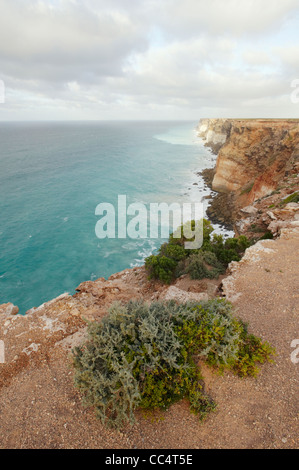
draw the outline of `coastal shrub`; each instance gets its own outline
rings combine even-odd
[[[169,284],[177,277],[188,272],[193,279],[212,278],[217,278],[219,274],[224,273],[226,268],[231,261],[239,261],[243,255],[245,251],[252,243],[243,235],[236,238],[231,238],[225,239],[222,235],[212,234],[213,228],[209,220],[203,219],[203,242],[201,248],[197,250],[184,249],[184,245],[186,241],[194,241],[185,238],[184,234],[183,225],[178,230],[180,237],[175,237],[174,234],[170,234],[169,241],[161,246],[157,255],[152,255],[145,260],[145,267],[149,274],[149,279],[157,279],[165,283]],[[191,230],[195,230],[195,220],[191,221]]]
[[[177,261],[162,255],[152,255],[145,259],[145,266],[149,273],[149,279],[158,279],[167,284],[170,284],[174,277],[174,272],[177,265]]]
[[[88,323],[88,340],[73,350],[73,364],[75,368],[75,385],[83,395],[85,406],[92,406],[103,423],[118,428],[126,424],[134,422],[134,411],[138,408],[149,410],[160,409],[165,410],[173,403],[183,398],[190,402],[190,410],[202,419],[217,406],[205,392],[204,385],[198,362],[200,358],[219,370],[230,369],[241,376],[257,374],[256,361],[262,363],[269,359],[273,351],[271,347],[256,337],[248,334],[247,327],[233,317],[231,304],[221,298],[205,302],[178,304],[173,301],[155,302],[150,305],[141,301],[130,301],[127,305],[113,304],[108,315],[99,322]]]
[[[159,252],[160,256],[164,256],[178,262],[179,261],[185,258],[186,255],[185,250],[182,246],[168,243],[164,243],[160,248]]]
[[[225,271],[224,266],[218,260],[215,254],[209,251],[200,251],[197,253],[195,253],[189,256],[184,264],[184,269],[180,272],[184,273],[188,273],[192,279],[216,278]]]
[[[177,245],[184,246],[185,242],[189,241],[193,241],[195,239],[189,239],[184,236],[184,225],[180,225],[182,226],[178,228],[175,233],[171,233],[169,237],[169,241],[168,244],[173,245]],[[203,234],[203,245],[210,240],[210,236],[213,231],[214,230],[210,221],[206,219],[202,219]],[[191,231],[195,231],[195,222],[196,221],[192,220],[185,224],[186,225],[190,225]],[[185,252],[189,253],[193,251],[194,250],[185,250]],[[177,233],[180,233],[180,237],[177,236]]]
[[[216,256],[219,261],[226,267],[232,261],[239,261],[243,255],[245,251],[251,244],[250,240],[248,240],[246,236],[242,235],[238,237],[223,239],[225,238],[221,235],[214,234],[212,239],[203,249],[213,252]]]

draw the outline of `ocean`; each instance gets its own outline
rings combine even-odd
[[[96,238],[95,227],[99,217],[94,213],[97,205],[104,202],[117,206],[118,195],[126,195],[127,203],[142,202],[147,205],[152,202],[175,202],[206,201],[203,197],[210,193],[197,173],[214,165],[215,158],[196,136],[195,128],[198,122],[161,122],[145,121],[131,122],[99,121],[95,122],[56,122],[20,123],[0,122],[0,287],[0,303],[12,302],[19,307],[21,314],[65,292],[72,294],[81,282],[109,276],[114,273],[130,267],[142,265],[145,258],[158,249],[164,239]],[[226,233],[219,225],[215,230]]]

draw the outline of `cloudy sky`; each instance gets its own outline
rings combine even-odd
[[[299,79],[299,0],[0,0],[0,80],[5,84],[5,103],[0,103],[0,120],[171,119],[197,120],[201,117],[299,117],[299,104],[291,101],[292,82]]]

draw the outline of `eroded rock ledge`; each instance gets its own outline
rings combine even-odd
[[[53,355],[57,347],[65,347],[69,350],[84,337],[88,322],[101,319],[114,302],[127,302],[132,299],[136,300],[141,299],[147,301],[175,299],[182,302],[207,300],[215,295],[223,277],[213,280],[192,281],[189,277],[185,275],[175,281],[171,287],[156,281],[149,281],[144,267],[137,267],[114,274],[107,279],[101,278],[94,281],[87,281],[80,284],[76,289],[77,293],[73,295],[66,293],[26,312],[26,315],[17,314],[18,309],[10,303],[0,305],[0,339],[5,343],[5,363],[0,364],[0,387],[8,386],[12,379],[24,370],[31,366],[36,367]]]

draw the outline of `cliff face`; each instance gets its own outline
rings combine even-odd
[[[223,146],[229,137],[232,125],[231,121],[227,119],[201,119],[197,130],[198,132],[198,136],[202,138],[208,146],[212,149],[213,153],[217,154],[222,146]]]
[[[295,164],[299,161],[299,121],[293,120],[245,120],[223,119],[201,119],[198,128],[198,134],[218,157],[212,185],[213,190],[223,193],[235,193],[235,203],[240,207],[250,204],[254,201],[269,194],[276,189],[280,180],[293,169]]]

